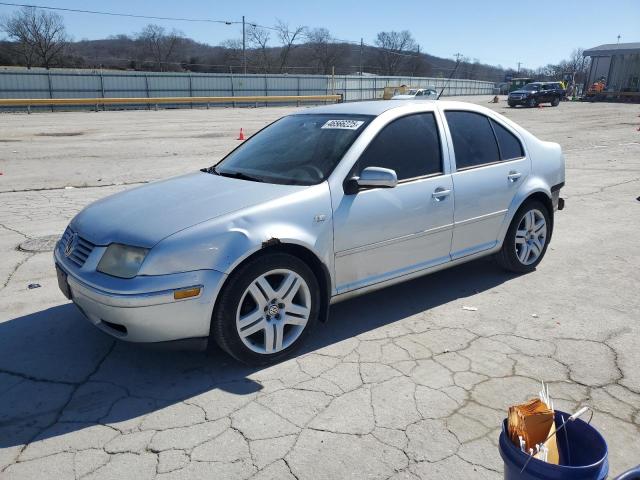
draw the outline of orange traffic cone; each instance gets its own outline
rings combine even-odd
[[[244,134],[243,132],[243,128],[240,129],[239,138],[238,136],[237,140],[245,140]]]

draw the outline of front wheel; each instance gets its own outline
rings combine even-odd
[[[498,263],[507,270],[519,273],[527,273],[533,271],[545,255],[551,232],[550,214],[544,204],[538,201],[528,201],[518,209],[505,236],[502,247],[496,256]]]
[[[318,321],[319,306],[321,298],[317,280],[311,269],[302,261],[296,257],[285,253],[271,253],[251,260],[232,273],[220,296],[212,318],[211,335],[219,346],[236,359],[246,364],[258,366],[276,362],[287,356],[299,346]]]
[[[552,100],[551,105],[554,107],[558,106],[560,102],[560,98],[558,97],[556,97]]]
[[[527,106],[531,108],[535,107],[539,104],[537,102],[534,98],[530,98],[527,102]]]

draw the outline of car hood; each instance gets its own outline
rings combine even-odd
[[[72,229],[91,242],[97,245],[107,245],[111,243],[120,243],[149,248],[168,236],[199,223],[293,193],[307,187],[254,182],[215,175],[202,172],[198,172],[151,183],[107,197],[88,206],[75,217],[70,225]]]
[[[396,95],[392,97],[392,100],[399,100],[408,99],[412,99],[416,98],[415,95],[407,95],[401,94],[403,95]]]

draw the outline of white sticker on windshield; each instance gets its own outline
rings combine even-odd
[[[330,120],[325,123],[320,129],[336,129],[357,130],[365,121],[352,120],[342,119],[340,120]]]

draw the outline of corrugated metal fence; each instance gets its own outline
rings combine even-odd
[[[447,80],[441,78],[409,77],[361,76],[288,75],[173,73],[54,69],[50,70],[36,69],[2,69],[0,73],[0,98],[63,98],[166,97],[286,95],[324,95],[333,93],[342,94],[345,101],[369,100],[382,98],[384,87],[405,85],[415,87],[435,86],[439,91]],[[492,94],[494,85],[490,82],[458,79],[452,79],[442,96],[485,94]]]

